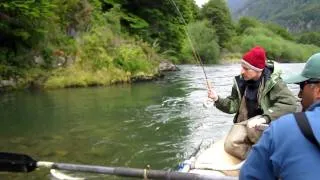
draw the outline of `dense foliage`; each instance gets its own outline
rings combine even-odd
[[[268,58],[273,59],[279,61],[293,62],[294,61],[303,61],[307,59],[311,55],[319,51],[319,47],[312,45],[302,44],[298,44],[294,41],[292,41],[293,37],[285,30],[279,26],[271,23],[262,23],[252,18],[243,17],[239,21],[237,28],[238,36],[235,36],[231,42],[230,40],[229,49],[232,51],[239,52],[244,52],[256,45],[260,45],[266,49]]]
[[[152,43],[157,39],[162,50],[172,49],[179,52],[185,36],[183,29],[186,24],[194,18],[194,12],[196,11],[194,2],[189,0],[166,0],[160,1],[141,0],[137,1],[121,1],[121,9],[124,15],[121,20],[123,26],[128,29],[131,34],[135,34],[147,41],[147,42]]]
[[[224,43],[228,42],[234,34],[234,29],[229,10],[226,4],[225,0],[209,0],[207,4],[205,4],[201,10],[202,17],[209,20],[216,31],[217,34],[219,38],[218,42],[221,47],[225,47]]]
[[[320,47],[320,32],[306,32],[308,33],[303,33],[298,36],[297,40],[299,43],[308,44],[312,44],[317,46]]]
[[[233,22],[225,0],[210,0],[202,8],[198,8],[193,0],[164,0],[160,1],[138,0],[133,1],[125,0],[43,0],[39,1],[29,0],[2,0],[0,4],[0,89],[4,82],[17,86],[25,87],[31,85],[41,86],[49,88],[100,85],[107,85],[119,82],[129,82],[135,79],[151,79],[159,74],[158,65],[162,60],[170,60],[176,63],[220,63],[229,62],[234,59],[239,60],[242,53],[256,45],[264,46],[268,53],[268,58],[280,61],[303,61],[313,53],[319,51],[319,33],[312,32],[294,36],[277,24],[246,17],[240,18],[238,22]],[[317,16],[317,12],[310,11],[309,16]]]
[[[56,7],[55,5],[46,1],[41,1],[37,3],[30,0],[24,1],[2,1],[0,5],[0,65],[1,75],[9,75],[19,73],[19,71],[17,68],[30,66],[31,62],[31,56],[36,52],[34,51],[40,43],[46,39],[47,30],[46,26],[50,26],[49,22],[53,22],[58,18],[53,11]]]
[[[157,65],[161,58],[161,53],[169,49],[176,56],[181,49],[185,38],[183,29],[189,21],[193,19],[198,9],[192,0],[181,0],[156,2],[144,1],[106,0],[43,0],[39,1],[28,0],[24,1],[16,0],[6,0],[0,2],[0,67],[1,79],[13,79],[22,83],[36,83],[39,79],[44,82],[46,87],[64,87],[73,86],[104,85],[120,81],[128,81],[136,76],[146,77],[153,76],[157,73]]]
[[[218,42],[218,38],[213,27],[212,27],[208,21],[204,20],[205,21],[199,21],[192,23],[188,25],[188,30],[190,39],[186,39],[182,53],[184,54],[183,60],[188,63],[218,63],[218,59],[220,54],[220,48],[217,42]]]

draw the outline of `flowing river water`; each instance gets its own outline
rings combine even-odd
[[[0,151],[24,153],[29,155],[37,160],[57,162],[140,168],[150,165],[152,169],[160,169],[164,170],[173,169],[182,161],[193,153],[201,141],[208,142],[219,139],[227,133],[232,123],[232,115],[223,113],[213,107],[204,108],[203,104],[207,96],[206,86],[203,72],[201,66],[191,65],[181,65],[179,71],[167,73],[163,79],[151,82],[91,88],[65,89],[46,91],[23,91],[8,93],[0,95]],[[220,96],[224,97],[230,94],[234,76],[240,72],[240,64],[206,66],[205,71]],[[0,173],[0,179],[50,179],[48,169],[41,169],[27,174],[17,173]],[[281,64],[285,76],[302,70],[303,64]],[[79,174],[83,176],[101,179],[120,179],[116,177],[92,174]],[[298,90],[298,86],[290,84],[290,88],[296,96]]]

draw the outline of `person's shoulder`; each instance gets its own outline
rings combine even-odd
[[[291,113],[282,116],[275,120],[273,120],[270,124],[268,129],[267,129],[270,134],[272,134],[272,142],[273,140],[275,144],[280,144],[284,141],[288,140],[289,137],[284,135],[292,134],[296,134],[297,126],[293,113]],[[290,137],[291,139],[291,136]]]
[[[282,69],[279,62],[272,60],[267,60],[266,62],[266,66],[271,72],[272,73],[277,73],[281,74],[282,73]]]
[[[270,126],[278,128],[286,128],[291,127],[292,124],[295,123],[295,118],[293,113],[291,113],[281,116],[277,119],[271,122]]]
[[[274,81],[279,81],[277,80],[281,79],[281,76],[283,72],[282,73],[282,69],[279,63],[275,61],[271,60],[268,60],[266,64],[266,68],[270,71],[271,76],[270,79]]]

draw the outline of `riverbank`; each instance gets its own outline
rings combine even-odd
[[[63,67],[55,69],[50,72],[46,72],[40,69],[32,69],[28,71],[27,75],[23,78],[18,78],[0,79],[0,92],[7,91],[26,89],[39,89],[46,90],[50,89],[71,88],[85,87],[102,86],[108,86],[116,84],[128,83],[132,83],[156,80],[164,76],[164,72],[169,71],[175,71],[179,69],[171,62],[167,60],[164,60],[159,63],[154,65],[153,70],[145,71],[139,71],[135,73],[127,72],[123,70],[116,68],[105,68],[98,70],[94,71],[90,70],[74,65],[64,68]]]
[[[242,54],[240,53],[225,53],[227,54],[223,54],[221,55],[220,64],[232,64],[239,63],[242,58]]]

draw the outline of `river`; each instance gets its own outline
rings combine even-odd
[[[181,65],[179,71],[167,73],[163,79],[151,82],[90,88],[65,89],[46,91],[23,91],[8,93],[0,95],[0,151],[25,153],[38,160],[45,161],[112,166],[120,166],[140,168],[150,165],[152,169],[174,169],[178,164],[193,153],[201,141],[207,142],[219,139],[227,133],[232,123],[232,115],[223,113],[213,107],[204,109],[203,104],[207,95],[204,74],[201,67],[194,65]],[[233,76],[237,75],[240,71],[240,64],[224,65],[206,66],[205,70],[209,79],[211,80],[219,95],[224,97],[230,94]],[[49,179],[49,171],[45,168],[27,174],[15,173],[0,173],[0,179],[12,179],[16,180],[29,179]],[[281,64],[284,71],[284,76],[301,71],[303,64]],[[83,176],[101,179],[119,179],[113,176],[106,176],[91,174]],[[289,85],[290,89],[297,95],[298,85]]]

